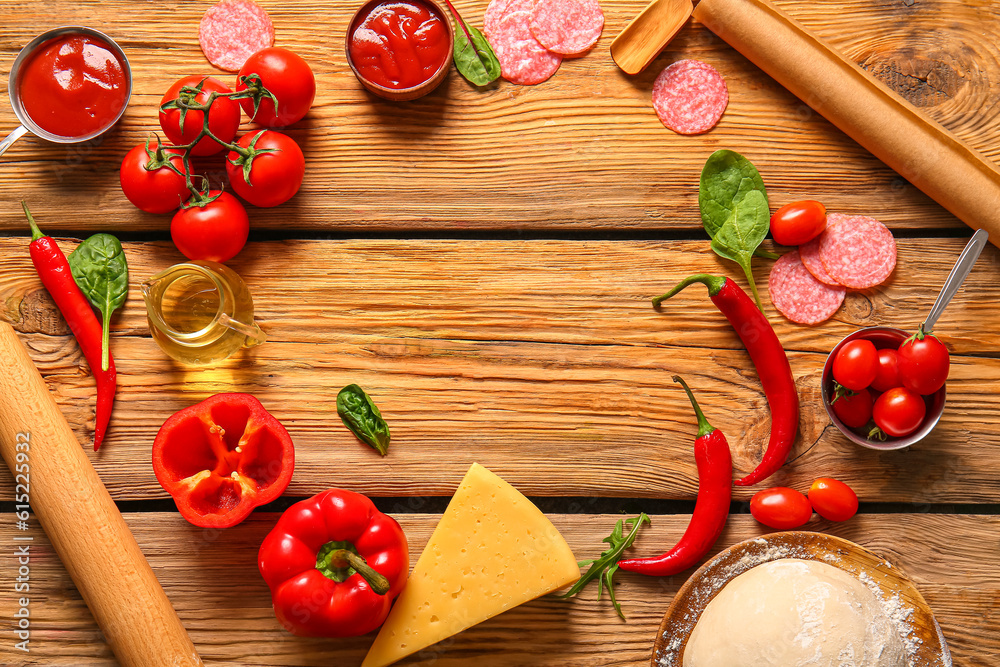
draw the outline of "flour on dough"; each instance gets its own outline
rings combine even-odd
[[[905,667],[906,658],[899,632],[872,591],[849,573],[823,562],[794,559],[780,559],[754,567],[730,581],[708,605],[695,626],[683,654],[683,667]]]

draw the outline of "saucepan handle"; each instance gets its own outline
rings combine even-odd
[[[26,134],[28,130],[24,125],[20,125],[1,141],[0,142],[0,157],[8,150],[8,148],[12,145],[20,138]]]

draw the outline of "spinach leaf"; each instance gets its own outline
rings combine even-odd
[[[710,156],[702,171],[699,187],[699,204],[704,227],[712,239],[712,248],[718,255],[736,262],[743,268],[758,306],[763,310],[752,274],[751,261],[754,254],[773,258],[773,254],[758,249],[768,231],[770,215],[765,186],[759,172],[749,160],[734,151],[718,150]]]
[[[338,392],[337,403],[337,411],[343,422],[355,435],[358,439],[372,447],[385,457],[390,441],[390,432],[388,426],[374,402],[358,384],[350,384]]]
[[[750,191],[757,190],[766,196],[766,190],[760,174],[751,162],[738,153],[728,150],[718,150],[709,157],[702,170],[699,188],[699,204],[704,228],[713,239],[727,219],[733,215],[733,205],[740,200]]]
[[[74,280],[94,307],[101,311],[103,316],[102,357],[102,370],[107,372],[109,365],[109,327],[111,314],[124,304],[128,294],[129,278],[127,262],[122,246],[117,238],[109,234],[98,233],[85,240],[69,255],[68,261]]]
[[[751,260],[754,252],[763,240],[769,228],[769,209],[765,195],[758,191],[752,189],[738,202],[733,205],[733,215],[721,226],[711,244],[712,249],[720,256],[738,263],[743,269],[758,307],[763,310],[752,273]]]
[[[484,86],[496,80],[501,74],[501,68],[498,60],[491,46],[479,30],[473,26],[464,23],[462,19],[456,15],[456,26],[454,45],[454,60],[457,70],[469,81],[477,86]]]

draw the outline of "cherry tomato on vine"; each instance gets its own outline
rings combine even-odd
[[[785,487],[774,487],[757,492],[752,498],[750,504],[751,515],[759,522],[774,529],[785,530],[797,528],[808,522],[812,515],[812,507],[806,496],[796,490]]]
[[[226,168],[233,190],[251,204],[261,207],[272,207],[284,203],[298,191],[304,176],[305,162],[301,149],[291,137],[271,130],[258,130],[241,136],[237,142],[240,147],[256,150],[269,149],[275,151],[256,154],[249,161],[249,172],[244,167],[245,160],[235,151],[229,151]]]
[[[832,370],[834,379],[843,386],[854,391],[859,391],[869,386],[876,377],[878,369],[878,355],[873,343],[869,340],[863,339],[856,339],[848,342],[841,347],[834,359]]]
[[[875,379],[871,382],[871,388],[879,392],[883,392],[894,387],[902,386],[899,376],[898,367],[898,356],[896,350],[886,348],[878,350],[878,368]]]
[[[207,192],[207,197],[212,200],[201,206],[190,201],[173,216],[170,229],[172,239],[180,252],[191,260],[206,260],[224,263],[236,255],[244,246],[248,238],[249,221],[245,208],[236,198],[228,193],[216,190]]]
[[[858,428],[865,426],[872,417],[873,407],[873,399],[868,389],[863,389],[853,395],[845,395],[838,398],[831,403],[834,413],[847,427]]]
[[[120,167],[120,180],[122,191],[130,202],[141,210],[151,213],[165,213],[175,210],[190,197],[183,173],[182,152],[170,149],[158,151],[158,142],[151,140],[146,143],[135,146],[126,155]],[[158,152],[165,164],[168,160],[178,171],[174,171],[165,165],[148,171],[145,166],[157,157]]]
[[[316,88],[314,76],[308,64],[296,54],[286,49],[275,47],[269,47],[255,53],[248,58],[239,72],[235,91],[243,91],[248,87],[244,77],[256,74],[264,88],[271,92],[278,101],[277,110],[273,101],[266,95],[260,102],[255,115],[253,99],[247,98],[238,100],[244,112],[255,122],[266,127],[275,128],[290,125],[302,119],[310,109],[315,96]]]
[[[770,228],[776,243],[787,246],[796,246],[806,243],[819,235],[826,228],[826,209],[822,203],[812,200],[804,200],[788,204],[780,208],[771,216]]]
[[[903,342],[898,349],[898,369],[901,382],[903,386],[920,395],[927,395],[936,392],[944,385],[949,373],[950,358],[947,348],[934,336],[921,331]]]
[[[916,431],[922,425],[926,412],[926,407],[923,397],[904,387],[894,387],[880,395],[873,407],[873,418],[877,426],[888,435],[894,437],[904,437]]]
[[[857,495],[847,484],[831,478],[820,478],[815,480],[808,492],[808,498],[814,510],[822,517],[831,521],[846,521],[857,513],[859,503]]]
[[[160,125],[170,142],[175,145],[190,144],[202,129],[204,124],[204,112],[196,110],[187,110],[183,117],[183,133],[181,129],[181,109],[168,109],[159,113]],[[216,98],[208,112],[209,130],[222,141],[231,143],[236,134],[241,119],[240,106],[229,98]],[[161,106],[177,98],[182,87],[200,88],[200,92],[192,98],[195,103],[204,104],[212,92],[225,93],[232,92],[226,85],[214,78],[199,76],[188,76],[180,79],[170,87],[160,102]],[[192,150],[192,154],[198,156],[212,155],[222,150],[223,146],[206,136],[201,139]]]

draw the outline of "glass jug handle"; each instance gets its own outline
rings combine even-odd
[[[266,334],[255,323],[247,324],[234,320],[224,313],[219,316],[218,322],[223,325],[240,333],[246,336],[244,347],[252,347],[260,344],[266,341]]]

